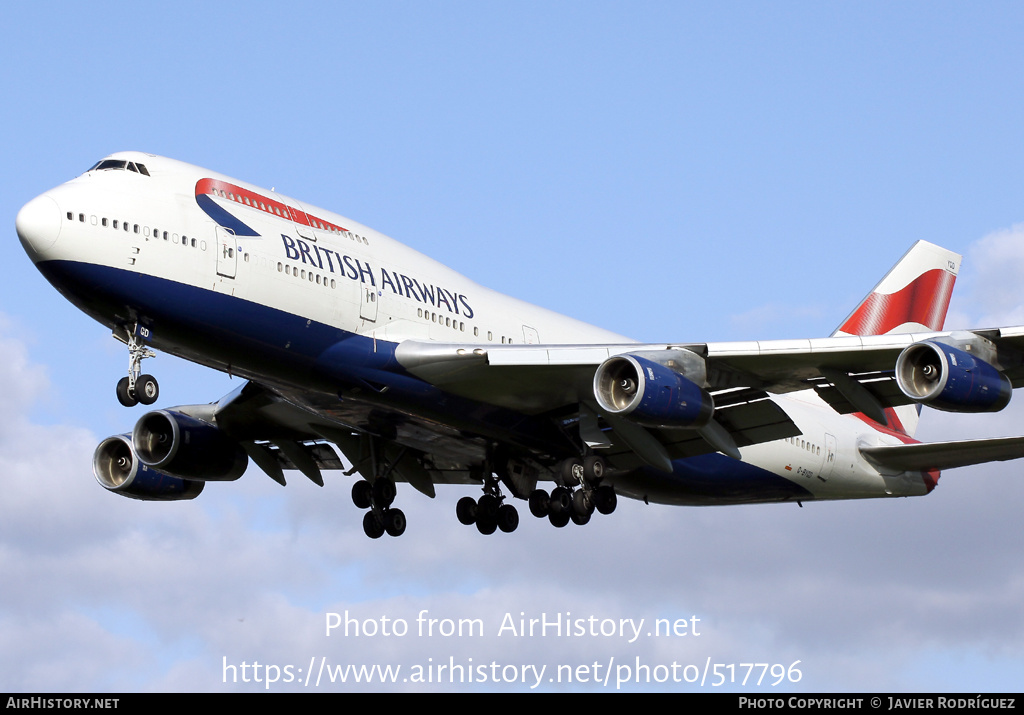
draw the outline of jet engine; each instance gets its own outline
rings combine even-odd
[[[926,341],[909,346],[903,350],[896,362],[896,380],[901,391],[912,400],[944,411],[969,413],[1001,411],[1007,405],[1012,395],[1012,385],[1009,379],[997,368],[967,352],[937,341]]]
[[[710,394],[694,380],[704,381],[704,365],[700,357],[686,351],[658,351],[614,356],[607,359],[597,369],[594,379],[594,393],[600,408],[607,413],[627,418],[645,426],[676,428],[701,428],[709,422],[714,412],[714,402]]]
[[[93,461],[94,475],[101,486],[119,495],[140,500],[171,501],[193,499],[201,493],[205,485],[200,481],[190,481],[165,474],[140,463],[137,459],[129,434],[110,437],[101,442],[95,451]]]
[[[240,477],[248,465],[248,457],[243,449],[214,425],[179,412],[167,410],[149,412],[139,420],[134,429],[132,439],[139,461],[143,464],[183,479],[206,481],[231,481]]]

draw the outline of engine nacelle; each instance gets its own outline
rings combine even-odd
[[[994,366],[962,350],[937,341],[925,341],[910,346],[903,350],[896,362],[896,380],[902,392],[913,400],[944,411],[972,413],[1001,411],[1008,403],[1012,395],[1012,385],[1009,379]]]
[[[231,481],[240,477],[248,465],[248,458],[244,450],[214,425],[175,411],[161,410],[148,413],[139,420],[133,432],[133,442],[136,455],[141,463],[180,478],[205,481]]]
[[[191,481],[168,475],[140,463],[134,451],[130,436],[126,434],[111,437],[101,442],[95,451],[93,461],[94,476],[103,487],[122,496],[141,500],[170,501],[193,499],[201,493],[205,485],[200,481]]]
[[[714,412],[714,403],[710,394],[702,387],[678,371],[639,354],[624,354],[608,358],[597,369],[594,379],[594,393],[600,408],[607,413],[617,415],[647,426],[675,428],[700,428],[707,424]],[[679,360],[670,359],[680,355],[682,351],[665,351],[666,361],[678,366]],[[700,361],[699,357],[692,354],[685,360]]]

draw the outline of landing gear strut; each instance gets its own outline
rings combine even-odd
[[[126,342],[129,352],[129,373],[117,383],[116,393],[119,403],[126,407],[132,407],[140,403],[144,405],[150,405],[156,402],[159,396],[159,386],[156,379],[151,375],[141,373],[141,361],[146,358],[155,357],[156,353],[145,346],[137,333],[149,330],[137,324],[135,330],[126,329]]]
[[[602,457],[589,456],[584,459],[570,458],[563,461],[558,468],[558,477],[562,482],[549,493],[541,489],[534,490],[529,497],[530,512],[537,518],[547,518],[554,527],[561,528],[572,522],[580,526],[588,523],[595,509],[602,514],[611,514],[617,506],[617,498],[613,486],[601,484],[606,471],[606,465]]]
[[[386,469],[378,454],[382,447],[372,437],[368,442],[372,474],[376,475],[372,482],[362,479],[353,484],[351,496],[353,502],[357,508],[368,510],[363,519],[363,531],[370,539],[378,539],[386,533],[394,537],[400,536],[406,531],[407,521],[403,511],[391,506],[397,494],[395,483],[390,477],[391,473],[407,452],[404,448],[390,460]],[[355,464],[349,474],[358,470]]]
[[[469,496],[460,499],[456,507],[457,519],[464,525],[476,525],[479,532],[486,535],[492,534],[499,529],[506,534],[516,530],[519,524],[519,513],[512,504],[504,503],[505,497],[501,492],[498,480],[491,474],[484,478],[484,494],[476,500]]]
[[[404,513],[399,509],[390,507],[396,495],[395,483],[386,477],[379,477],[372,483],[360,479],[352,485],[352,501],[359,509],[368,509],[363,519],[364,534],[373,539],[380,538],[385,533],[395,537],[402,535],[406,529],[407,523]]]

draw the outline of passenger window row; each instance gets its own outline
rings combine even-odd
[[[328,279],[328,277],[313,271],[307,271],[298,267],[293,267],[289,264],[278,262],[277,267],[278,272],[282,272],[286,275],[290,275],[302,280],[307,280],[312,283],[333,289],[337,287],[335,279]]]
[[[260,195],[239,187],[234,187],[237,191],[214,185],[206,189],[206,192],[223,199],[248,206],[290,221],[303,222],[299,220],[301,213],[291,208],[271,200],[263,201]],[[305,220],[313,228],[341,236],[346,236],[350,239],[369,245],[367,238],[320,219],[307,213]]]
[[[168,241],[174,244],[180,244],[184,247],[198,248],[203,251],[207,251],[207,244],[205,240],[201,240],[172,232],[164,231],[144,225],[103,217],[98,219],[96,215],[90,215],[90,222],[93,226],[97,225],[115,230],[122,230],[127,233],[140,235],[147,239],[151,237],[156,240]],[[77,213],[77,220],[81,223],[86,223],[86,213]],[[69,210],[66,214],[68,221],[74,221],[76,217],[75,212]]]
[[[437,323],[444,326],[464,332],[465,330],[465,323],[460,321],[455,320],[448,316],[439,315],[435,312],[418,308],[418,317],[423,318],[431,322]]]
[[[784,440],[805,451],[807,451],[816,456],[820,456],[821,452],[821,447],[811,442],[797,437],[789,438]]]

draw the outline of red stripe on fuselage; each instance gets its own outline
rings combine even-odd
[[[206,194],[245,205],[268,214],[282,218],[317,229],[334,232],[347,232],[345,228],[291,207],[280,201],[249,190],[230,183],[209,178],[205,178],[198,181],[195,188],[195,196]]]
[[[883,425],[861,413],[854,413],[854,416],[863,421],[878,432],[897,438],[905,444],[916,444],[920,442],[910,437],[895,411],[892,407],[883,409],[891,427]]]

